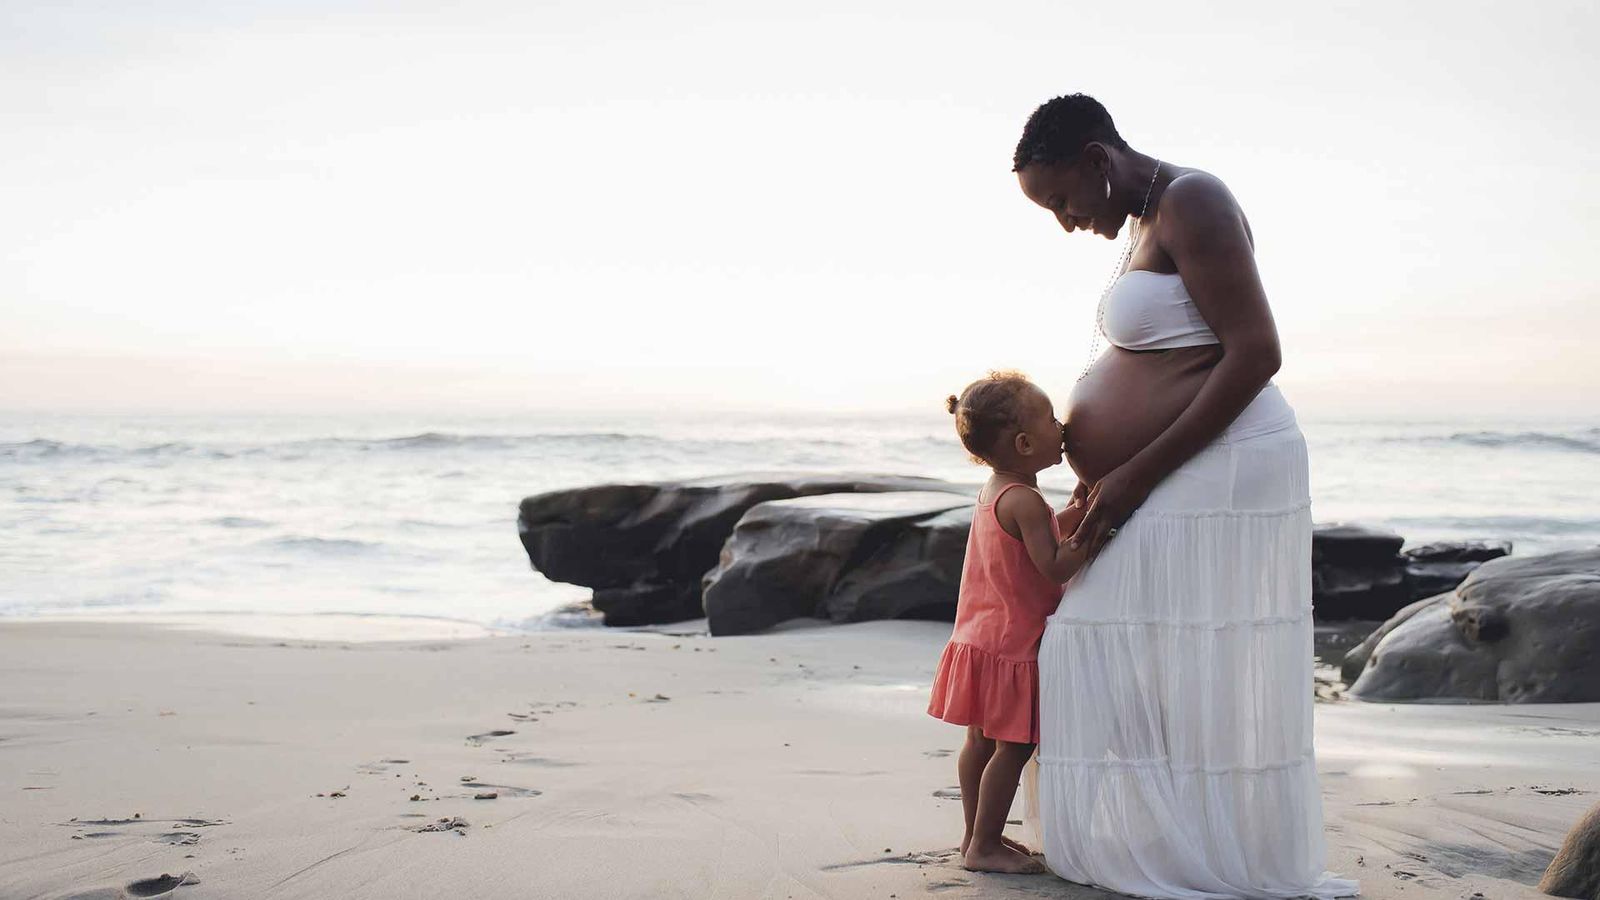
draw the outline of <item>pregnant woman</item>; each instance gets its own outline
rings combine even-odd
[[[1013,161],[1023,192],[1070,233],[1086,229],[1111,240],[1133,219],[1118,275],[1101,299],[1098,327],[1112,344],[1084,373],[1067,403],[1066,448],[1090,507],[1073,537],[1099,554],[1066,588],[1041,642],[1038,804],[1047,863],[1061,877],[1135,895],[1162,898],[1326,898],[1355,894],[1356,883],[1326,874],[1322,814],[1312,746],[1311,526],[1306,445],[1291,409],[1270,379],[1281,364],[1276,330],[1255,263],[1251,227],[1230,192],[1216,177],[1136,152],[1119,136],[1106,109],[1085,95],[1051,99],[1026,124]]]

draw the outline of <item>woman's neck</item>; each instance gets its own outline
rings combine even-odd
[[[1158,159],[1129,148],[1121,153],[1122,165],[1118,167],[1119,176],[1117,180],[1120,194],[1126,199],[1128,217],[1138,218],[1142,208],[1147,212],[1156,208],[1157,200],[1176,172],[1176,167],[1162,162],[1157,172]]]

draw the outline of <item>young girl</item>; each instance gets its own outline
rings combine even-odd
[[[957,763],[966,826],[961,849],[968,870],[1024,873],[1045,871],[1025,847],[1001,835],[1024,766],[1032,754],[1039,736],[1037,651],[1047,616],[1055,611],[1065,584],[1087,560],[1087,545],[1074,551],[1061,536],[1072,533],[1085,512],[1076,501],[1057,515],[1037,487],[1036,473],[1063,461],[1063,430],[1045,393],[1017,372],[993,372],[946,400],[962,442],[975,461],[989,466],[993,473],[979,493],[965,555],[954,630],[940,660],[928,710],[936,718],[967,727],[967,737]]]

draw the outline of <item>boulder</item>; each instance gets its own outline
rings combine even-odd
[[[1419,612],[1438,602],[1448,600],[1447,593],[1413,602],[1402,608],[1370,634],[1359,644],[1347,652],[1341,662],[1341,678],[1346,685],[1353,685],[1364,671],[1374,649],[1388,634]]]
[[[556,491],[525,498],[520,506],[518,532],[533,567],[552,580],[595,588],[593,603],[610,626],[672,622],[702,616],[701,579],[717,562],[720,549],[745,511],[762,502],[819,494],[919,491],[947,492],[969,503],[973,488],[931,478],[849,474],[755,474],[713,477],[679,482],[604,485]]]
[[[834,494],[763,503],[746,512],[723,548],[718,566],[704,577],[704,610],[712,635],[749,634],[796,617],[825,617],[835,621],[932,616],[953,618],[972,507],[970,496],[926,491],[882,494]]]
[[[1405,540],[1399,535],[1382,529],[1352,524],[1331,523],[1313,525],[1312,547],[1314,616],[1324,620],[1355,619],[1385,619],[1411,599],[1405,580],[1404,561],[1398,553]]]
[[[1551,896],[1589,900],[1600,898],[1600,805],[1596,805],[1569,832],[1557,854],[1547,868],[1538,885],[1540,891]]]
[[[974,509],[970,501],[966,505],[923,519],[910,521],[843,574],[825,599],[827,617],[836,623],[886,619],[912,619],[954,621],[964,558]]]
[[[1502,557],[1482,563],[1454,591],[1409,605],[1347,657],[1346,679],[1356,676],[1350,693],[1363,700],[1387,701],[1600,702],[1600,548],[1525,557]]]

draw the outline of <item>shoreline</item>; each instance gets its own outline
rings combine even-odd
[[[0,627],[15,623],[69,624],[78,623],[157,628],[254,638],[343,643],[400,642],[430,640],[470,640],[527,633],[461,619],[437,616],[399,614],[324,612],[276,613],[249,611],[211,611],[175,612],[133,610],[122,612],[51,613],[0,617]]]
[[[961,812],[950,792],[961,731],[925,715],[926,691],[948,623],[899,621],[787,628],[757,636],[716,638],[641,630],[571,629],[468,639],[354,642],[281,640],[129,622],[0,620],[0,675],[9,687],[0,717],[0,897],[90,898],[89,890],[191,871],[199,882],[175,887],[171,897],[476,897],[914,897],[1112,897],[1050,877],[969,874],[953,859]],[[1566,832],[1600,792],[1600,704],[1425,706],[1334,701],[1315,704],[1330,870],[1361,880],[1365,897],[1539,897],[1531,886]]]

